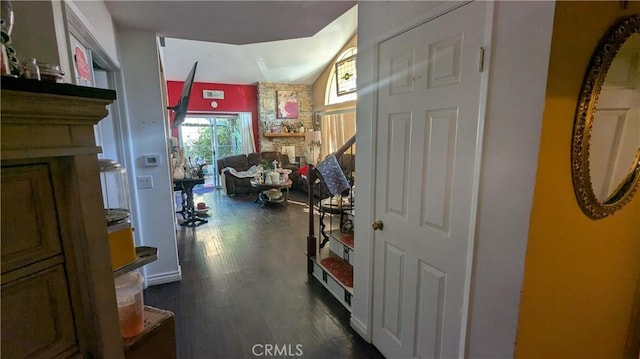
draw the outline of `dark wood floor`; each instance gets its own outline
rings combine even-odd
[[[178,247],[183,280],[179,282],[150,287],[144,291],[145,304],[173,311],[175,315],[179,358],[247,358],[264,355],[265,344],[287,347],[287,354],[293,356],[301,351],[304,358],[382,358],[381,354],[364,340],[349,327],[349,313],[316,281],[306,275],[306,244],[307,212],[305,206],[293,203],[283,206],[262,208],[253,202],[255,196],[228,197],[218,191],[195,197],[196,202],[204,201],[211,209],[208,223],[196,228],[181,228],[178,233]],[[292,193],[291,198],[303,200],[302,194]]]

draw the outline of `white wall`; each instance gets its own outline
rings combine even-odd
[[[67,22],[69,14],[65,14],[67,5],[88,31],[85,35],[93,40],[89,45],[93,47],[100,47],[114,66],[119,67],[115,30],[112,19],[103,1],[70,1],[44,0],[42,1],[15,1],[11,2],[15,16],[15,23],[12,35],[13,42],[12,46],[16,49],[19,59],[35,58],[40,62],[60,65],[65,74],[65,82],[72,82],[72,64],[67,36],[69,29]]]
[[[154,188],[144,189],[135,189],[138,207],[134,209],[139,227],[135,230],[137,243],[158,248],[158,260],[145,267],[147,283],[151,285],[180,280],[181,274],[178,260],[175,229],[175,211],[172,200],[173,192],[172,180],[169,175],[169,163],[164,118],[166,111],[162,101],[162,86],[155,33],[131,29],[117,29],[117,37],[121,56],[122,72],[124,86],[118,94],[126,103],[131,154],[128,162],[135,165],[128,168],[134,176],[147,175],[153,176]],[[139,163],[142,155],[159,154],[161,164],[156,167],[144,167]]]
[[[133,179],[138,175],[153,175],[154,188],[137,190],[133,180],[131,184],[132,191],[133,221],[137,245],[157,246],[159,253],[158,260],[144,267],[148,284],[158,284],[181,279],[174,224],[175,214],[172,200],[173,188],[169,172],[164,116],[166,112],[162,100],[160,73],[155,33],[130,30],[115,31],[111,17],[102,1],[80,2],[66,2],[87,31],[82,34],[88,36],[94,45],[105,51],[113,66],[122,66],[122,71],[116,74],[121,79],[117,92],[120,115],[125,122],[122,126],[130,152],[124,162]],[[19,57],[30,56],[49,63],[60,63],[68,77],[71,72],[68,63],[65,68],[64,61],[69,58],[64,3],[54,0],[12,2],[15,14],[14,40]],[[138,163],[141,155],[158,154],[162,163],[157,167],[141,167]],[[118,59],[119,48],[124,55]]]
[[[57,26],[63,22],[62,13],[59,11],[54,11],[54,5],[57,5],[55,10],[59,10],[60,6],[49,1],[12,1],[12,5],[14,12],[15,19],[12,34],[12,44],[19,59],[36,58],[39,62],[43,62],[53,64],[60,64],[60,56],[66,57],[66,52],[65,48],[59,50],[57,35]]]
[[[491,52],[487,119],[485,125],[485,130],[479,199],[479,210],[476,234],[476,248],[468,343],[468,357],[501,358],[513,357],[524,268],[524,264],[538,156],[541,126],[546,92],[546,85],[555,3],[551,1],[514,2],[504,1],[496,3],[494,25],[493,48]]]
[[[536,169],[540,131],[546,86],[546,76],[555,3],[551,2],[496,2],[493,24],[493,49],[489,49],[490,57],[490,75],[479,196],[479,209],[477,221],[474,266],[467,341],[467,356],[473,358],[505,358],[513,356],[525,254]],[[371,91],[375,82],[377,44],[388,37],[423,21],[424,13],[435,7],[449,7],[455,5],[430,2],[365,2],[359,2],[358,35],[358,76],[357,135],[358,153],[356,165],[360,178],[374,178],[373,165],[375,161],[375,129],[371,121],[375,116],[375,94]],[[368,224],[373,223],[374,189],[372,181],[358,181],[358,209],[355,222],[358,244],[354,266],[354,293],[352,327],[367,338],[371,337],[371,305],[372,232]]]
[[[115,65],[119,67],[119,58],[117,48],[115,27],[113,21],[104,1],[100,0],[85,1],[71,0],[66,0],[65,3],[81,21],[104,52]]]
[[[118,143],[120,139],[116,129],[116,125],[114,122],[114,106],[109,105],[108,109],[109,113],[98,123],[99,131],[96,131],[96,143],[102,147],[102,153],[98,154],[98,158],[111,159],[121,162],[123,162],[121,155],[118,150],[119,148]],[[107,72],[103,70],[94,69],[94,77],[95,87],[109,89],[108,76]]]

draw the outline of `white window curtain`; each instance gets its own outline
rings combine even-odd
[[[348,112],[330,114],[325,114],[321,116],[321,158],[325,158],[329,154],[336,151],[350,138],[356,133],[356,124],[355,120],[356,116],[356,111],[350,111]],[[355,153],[355,144],[353,148],[353,153]]]
[[[239,113],[239,117],[241,133],[242,152],[245,154],[255,152],[254,136],[252,122],[252,117],[250,112],[245,112],[243,113]]]

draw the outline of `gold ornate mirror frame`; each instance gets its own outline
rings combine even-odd
[[[640,150],[636,156],[628,174],[608,198],[602,201],[598,200],[594,192],[591,179],[591,172],[589,159],[592,127],[599,95],[607,73],[616,55],[627,39],[634,33],[640,33],[640,20],[638,15],[631,15],[620,19],[612,26],[600,42],[592,57],[580,91],[574,122],[572,138],[571,167],[574,190],[578,203],[585,214],[594,219],[600,219],[611,215],[630,201],[640,184]]]

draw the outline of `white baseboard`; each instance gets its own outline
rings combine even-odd
[[[146,277],[147,286],[150,286],[164,284],[179,281],[181,280],[181,268],[182,267],[178,266],[178,270],[174,271],[156,274],[150,275]]]
[[[350,325],[366,342],[370,343],[371,341],[368,334],[367,327],[359,320],[352,315],[350,318]]]

